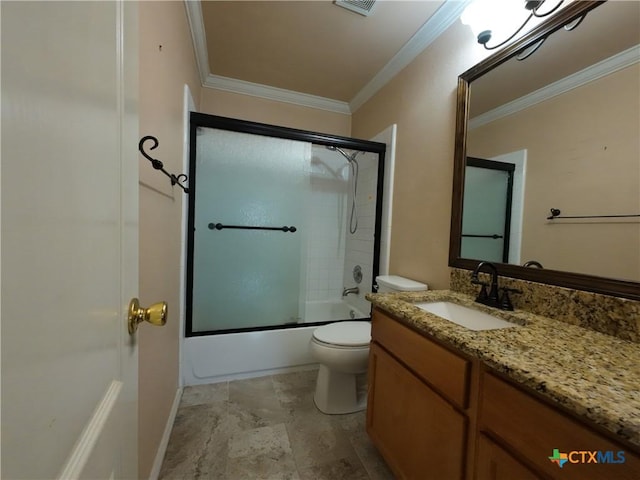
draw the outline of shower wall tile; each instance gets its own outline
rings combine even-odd
[[[346,195],[348,184],[342,170],[346,164],[341,157],[323,147],[314,146],[312,150],[312,166],[311,191],[309,195],[308,208],[309,213],[307,242],[306,301],[322,301],[339,298],[341,293],[345,253],[345,218],[347,207]]]
[[[364,297],[365,293],[370,292],[373,279],[373,262],[377,184],[377,155],[369,154],[359,157],[360,169],[356,202],[358,217],[358,228],[355,234],[347,233],[346,241],[345,264],[343,281],[345,286],[349,287],[356,286],[352,274],[354,266],[358,265],[362,268],[363,278],[360,284],[360,293],[356,295],[349,295],[345,300],[351,305],[363,313],[370,313],[370,304]],[[351,196],[346,204],[351,205]]]
[[[354,251],[366,253],[371,253],[373,246],[373,238],[369,239],[360,239],[354,236],[354,238],[348,240],[349,252]]]
[[[364,210],[359,216],[358,224],[358,228],[363,228],[374,229],[375,227],[375,214],[367,215],[364,215]],[[375,213],[375,209],[374,212]]]
[[[350,251],[348,257],[348,258],[361,266],[366,265],[371,263],[371,254],[368,252]],[[351,272],[351,270],[348,271]]]
[[[369,153],[357,157],[360,166],[356,202],[358,217],[358,228],[355,234],[349,233],[349,222],[351,210],[351,199],[348,178],[348,167],[342,158],[323,148],[314,146],[312,151],[311,180],[311,192],[309,198],[309,208],[306,277],[306,300],[311,301],[324,301],[340,299],[343,288],[355,286],[352,273],[354,267],[359,264],[363,271],[363,280],[360,286],[362,291],[359,296],[349,295],[346,300],[357,309],[368,313],[370,305],[363,295],[371,289],[372,279],[376,197],[377,191],[377,155]]]

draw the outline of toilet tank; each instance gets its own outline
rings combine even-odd
[[[384,275],[375,277],[378,288],[377,293],[426,291],[429,287],[427,285],[407,278],[395,275]]]

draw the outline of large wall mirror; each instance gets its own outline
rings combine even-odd
[[[640,300],[640,2],[610,1],[606,2],[574,2],[516,42],[459,76],[453,201],[449,266],[473,270],[481,259],[497,263],[501,275]],[[519,61],[542,40],[546,39],[531,56]]]

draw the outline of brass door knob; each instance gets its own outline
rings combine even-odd
[[[152,325],[161,326],[165,325],[167,320],[167,311],[168,307],[166,302],[161,302],[154,304],[148,308],[141,308],[137,298],[133,298],[129,304],[128,319],[128,330],[130,335],[134,334],[141,322],[146,321],[152,324]]]

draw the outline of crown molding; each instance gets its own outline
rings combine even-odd
[[[208,58],[208,52],[206,42],[206,37],[200,0],[184,0],[185,9],[191,33],[195,56],[198,69],[202,85],[204,85],[210,72],[210,68]]]
[[[352,113],[358,109],[403,69],[408,65],[438,37],[458,19],[466,7],[473,0],[446,0],[429,19],[380,71],[361,89],[349,103]]]
[[[231,78],[217,75],[209,74],[203,86],[220,90],[247,95],[313,108],[344,114],[351,114],[348,103],[327,98],[264,85]]]
[[[204,25],[200,0],[184,0],[188,20],[192,37],[198,69],[203,87],[212,88],[314,108],[345,114],[351,114],[367,101],[413,60],[443,32],[458,19],[464,9],[472,0],[446,0],[428,20],[399,51],[349,103],[331,99],[216,75],[212,75],[209,63]]]
[[[212,74],[210,68],[206,42],[206,38],[201,6],[201,2],[197,0],[184,0],[185,7],[193,42],[197,65],[203,87],[212,88],[230,92],[248,95],[267,99],[344,114],[351,114],[348,103],[327,98],[264,85]]]
[[[562,94],[620,70],[639,62],[640,62],[640,44],[626,50],[540,89],[475,117],[469,120],[468,128],[471,130],[520,111],[554,97]]]

